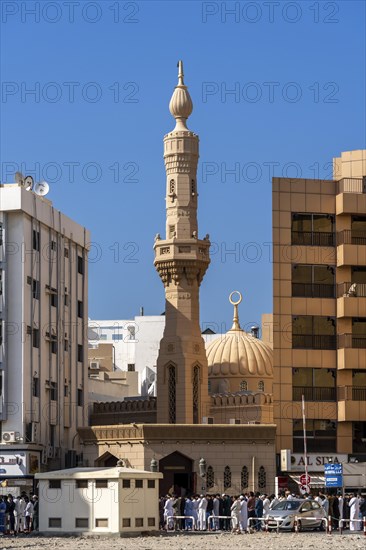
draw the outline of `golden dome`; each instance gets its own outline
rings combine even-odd
[[[240,298],[236,303],[232,299],[234,292],[230,295],[230,301],[234,306],[234,318],[232,327],[223,338],[218,338],[209,344],[206,350],[208,362],[208,375],[210,379],[240,377],[273,378],[273,352],[270,346],[254,336],[241,329],[238,318],[237,308],[242,299],[241,294],[236,291]]]

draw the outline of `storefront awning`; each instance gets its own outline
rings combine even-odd
[[[309,473],[311,480],[310,484],[310,488],[323,487],[325,487],[325,476],[318,475],[314,475],[311,473]],[[300,480],[300,475],[289,475],[290,478],[294,481],[300,486],[301,485]]]

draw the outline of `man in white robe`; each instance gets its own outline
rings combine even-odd
[[[239,527],[240,525],[240,530],[242,533],[247,531],[248,517],[247,502],[246,498],[242,495],[240,497],[241,504],[240,515]]]
[[[354,520],[359,520],[359,508],[360,500],[356,493],[354,493],[354,495],[350,500],[348,504],[348,505],[350,509],[350,531],[355,531],[360,530],[361,526],[361,522]]]
[[[200,495],[200,498],[198,502],[198,516],[199,530],[206,530],[206,517],[207,503],[207,499],[203,496],[205,495]]]

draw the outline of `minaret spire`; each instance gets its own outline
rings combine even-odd
[[[234,306],[234,310],[233,323],[231,330],[241,330],[238,313],[238,306],[241,302],[242,300],[242,296],[240,292],[238,291],[234,291],[230,294],[229,299],[230,303]],[[234,294],[238,295],[238,298],[235,302],[233,298]]]
[[[172,115],[176,120],[176,125],[173,132],[188,130],[186,122],[193,110],[193,103],[187,88],[184,84],[183,62],[178,60],[178,83],[173,93],[169,106],[170,111]]]

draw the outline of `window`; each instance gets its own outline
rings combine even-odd
[[[226,466],[224,470],[224,489],[227,489],[231,487],[231,470],[229,466]]]
[[[69,305],[69,297],[66,293],[64,296],[64,305],[67,306]]]
[[[77,262],[78,268],[78,273],[80,274],[84,274],[84,261],[82,257],[80,256],[78,256],[78,264]]]
[[[57,249],[57,245],[56,241],[52,240],[51,241],[51,250],[55,250]]]
[[[247,466],[243,466],[241,472],[241,489],[244,490],[248,488],[249,484],[249,472]]]
[[[40,344],[40,336],[39,329],[32,328],[32,344],[34,348],[39,348]]]
[[[335,224],[334,223],[334,215],[326,214],[308,214],[292,213],[292,227],[291,236],[293,245],[328,246],[334,246],[335,242],[334,233]]]
[[[69,343],[68,339],[65,338],[64,341],[64,351],[67,352],[69,351]]]
[[[175,194],[175,180],[173,179],[170,180],[169,188],[169,192],[171,195]]]
[[[69,393],[69,390],[68,385],[65,384],[64,387],[64,397],[68,397]]]
[[[51,528],[61,528],[62,526],[62,519],[60,518],[49,518],[48,521],[48,527]]]
[[[153,479],[149,479],[147,483],[147,487],[150,488],[155,488],[155,480]]]
[[[331,317],[313,316],[294,316],[292,320],[292,349],[336,349],[336,323],[335,318]]]
[[[35,377],[33,377],[32,382],[32,395],[35,397],[39,397],[40,391],[39,378]]]
[[[123,335],[121,334],[113,334],[112,336],[112,340],[117,341],[123,340]]]
[[[77,314],[79,318],[83,318],[83,302],[78,300],[77,307]]]
[[[322,298],[335,298],[335,269],[333,266],[321,265],[296,264],[292,266],[292,296],[297,297]]]
[[[176,234],[175,230],[175,226],[173,225],[169,225],[169,238],[173,238]]]
[[[258,384],[258,390],[260,391],[264,391],[264,381],[259,381]]]
[[[125,527],[131,527],[131,519],[129,518],[123,518],[122,521],[122,526]]]
[[[130,480],[131,479],[123,479],[122,482],[122,487],[125,488],[130,488],[131,485]]]
[[[49,480],[49,489],[61,489],[61,480]]]
[[[143,480],[141,479],[136,479],[135,482],[135,488],[143,488]]]
[[[196,191],[196,188],[195,181],[193,178],[191,181],[191,194],[194,195]]]
[[[34,230],[33,231],[33,250],[39,251],[40,249],[40,234],[38,231]]]
[[[260,489],[264,489],[266,486],[266,472],[264,467],[262,465],[259,469],[258,474],[258,488]]]
[[[306,428],[307,450],[309,452],[315,452],[319,453],[324,452],[336,452],[337,424],[335,420],[320,420],[306,419]],[[293,452],[298,453],[303,452],[303,423],[302,419],[293,420]]]
[[[105,334],[101,334],[99,338],[99,339],[104,341],[107,340],[107,335]]]
[[[83,390],[81,389],[77,389],[77,405],[79,406],[83,406]]]
[[[95,527],[98,528],[107,528],[108,526],[108,518],[96,518],[95,523]]]
[[[89,526],[89,518],[75,518],[75,528],[88,528]]]
[[[168,368],[168,399],[169,423],[175,424],[176,420],[176,369],[174,365],[170,365]]]
[[[75,484],[77,489],[87,489],[88,487],[88,480],[84,479],[79,479],[78,481],[77,479]]]
[[[246,391],[248,390],[248,386],[247,381],[243,380],[240,383],[240,391]]]
[[[155,526],[155,518],[153,517],[149,517],[148,520],[148,526],[151,527]]]
[[[55,446],[56,427],[56,426],[53,425],[51,423],[49,427],[50,439],[50,446]],[[61,485],[60,486],[61,488]]]
[[[77,347],[77,358],[78,362],[83,362],[83,345],[80,345],[80,343]]]
[[[143,527],[143,518],[135,518],[135,527]]]
[[[293,401],[302,401],[302,395],[304,395],[306,401],[336,401],[336,369],[318,368],[292,368]]]
[[[39,300],[40,296],[40,285],[39,281],[31,278],[33,277],[28,276],[27,279],[27,284],[31,285],[32,287],[32,297],[35,299]]]
[[[51,293],[50,296],[50,302],[52,307],[57,307],[58,303],[58,297],[56,293]]]
[[[353,432],[352,453],[366,453],[366,422],[356,421],[352,423]]]
[[[135,364],[128,364],[128,372],[135,372]]]
[[[104,488],[108,488],[108,480],[104,479],[97,479],[95,482],[95,486],[97,489]]]
[[[65,258],[69,258],[69,252],[68,248],[65,247],[64,250],[64,256]]]
[[[58,345],[56,340],[54,339],[53,338],[50,342],[51,352],[52,354],[56,354],[57,353]]]
[[[193,423],[198,425],[199,421],[200,396],[200,370],[199,366],[194,366],[193,369],[193,397],[192,401],[193,407]]]
[[[206,477],[206,483],[207,489],[211,489],[213,488],[215,484],[215,480],[214,471],[212,466],[208,466],[207,468]]]
[[[129,340],[133,340],[135,339],[136,327],[133,325],[129,325],[127,328],[129,334],[128,337]]]

